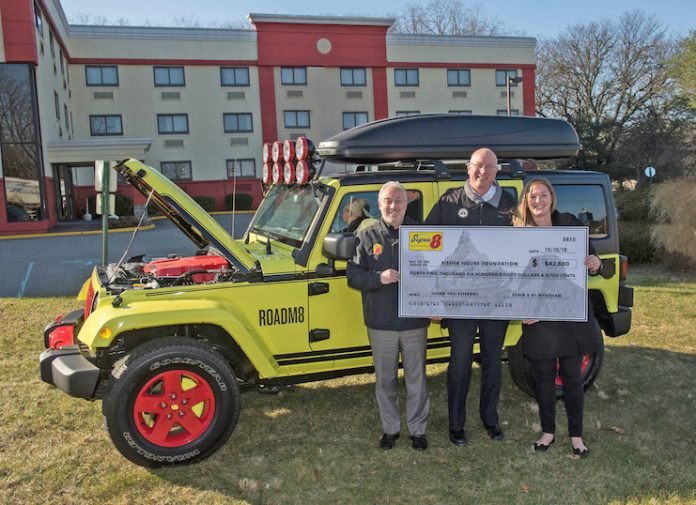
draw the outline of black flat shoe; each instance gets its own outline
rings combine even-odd
[[[589,454],[589,448],[582,449],[573,447],[571,445],[574,456],[575,455],[582,457],[587,457]]]
[[[555,437],[547,445],[534,442],[533,446],[535,452],[546,452],[549,448],[555,441]]]
[[[396,440],[399,438],[399,434],[388,434],[384,433],[380,441],[379,447],[384,450],[389,450],[394,448],[396,444]]]
[[[449,438],[451,443],[457,446],[463,446],[467,444],[467,438],[463,429],[456,431],[449,431]]]

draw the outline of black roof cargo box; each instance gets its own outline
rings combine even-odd
[[[372,122],[344,131],[321,142],[317,148],[317,153],[324,158],[341,162],[372,164],[406,160],[441,159],[468,159],[474,150],[481,147],[491,148],[502,159],[528,158],[537,159],[549,159],[575,156],[581,148],[577,134],[571,125],[563,120],[531,117],[446,114],[427,114],[384,119]]]

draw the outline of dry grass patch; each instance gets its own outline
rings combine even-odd
[[[696,400],[692,389],[696,379],[696,343],[692,331],[696,317],[696,279],[684,277],[675,280],[639,271],[632,284],[637,286],[633,331],[627,336],[607,340],[605,364],[596,387],[586,395],[586,439],[593,452],[586,460],[571,456],[561,403],[558,410],[558,441],[547,454],[535,454],[530,447],[539,429],[535,403],[516,388],[505,371],[500,411],[506,438],[502,443],[489,442],[477,419],[478,390],[471,388],[467,429],[471,444],[459,449],[448,443],[444,365],[432,365],[428,370],[431,394],[430,447],[424,454],[411,450],[405,428],[395,450],[384,453],[376,448],[380,432],[371,374],[298,386],[275,395],[243,394],[240,423],[227,444],[215,455],[201,464],[150,471],[128,463],[115,451],[102,425],[101,403],[73,399],[37,379],[42,327],[56,314],[80,306],[69,299],[0,299],[3,328],[0,343],[0,504],[66,503],[128,504],[132,503],[281,504],[335,503],[398,504],[524,503],[529,504],[683,504],[696,502],[696,474],[692,458],[696,445]],[[473,384],[478,384],[480,374],[475,370]]]

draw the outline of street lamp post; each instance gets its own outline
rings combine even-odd
[[[507,81],[507,115],[510,116],[511,114],[511,84],[517,84],[522,82],[522,77],[514,76],[508,76]]]

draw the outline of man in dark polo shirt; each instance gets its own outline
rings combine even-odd
[[[466,418],[466,400],[470,382],[474,340],[477,328],[480,336],[481,376],[481,387],[479,411],[482,422],[492,440],[503,440],[503,434],[500,427],[497,409],[501,384],[501,353],[508,321],[490,320],[447,319],[451,343],[451,354],[447,375],[448,410],[449,418],[449,438],[454,445],[462,446],[467,443],[464,427]],[[468,167],[468,179],[462,187],[449,190],[440,198],[427,217],[425,223],[431,225],[479,226],[511,226],[516,200],[496,183],[497,157],[493,151],[487,148],[480,148],[472,154]]]

